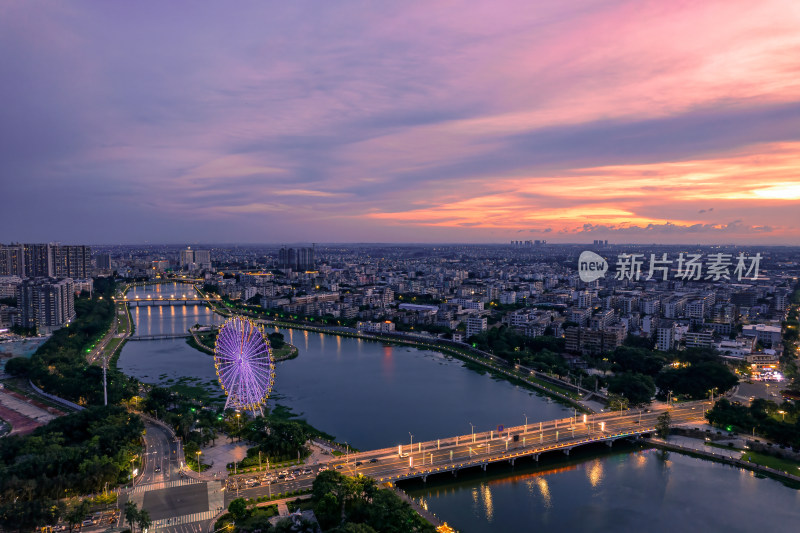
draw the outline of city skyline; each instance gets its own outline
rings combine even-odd
[[[703,6],[587,1],[568,5],[507,2],[503,5],[407,3],[400,5],[250,3],[235,11],[224,5],[64,3],[29,2],[0,6],[0,49],[0,70],[9,82],[0,87],[0,152],[4,165],[2,189],[8,201],[0,215],[0,242],[129,243],[284,243],[303,242],[502,243],[539,239],[554,243],[588,243],[600,238],[615,243],[791,245],[800,243],[800,179],[797,174],[800,139],[800,9],[792,2],[706,2]]]

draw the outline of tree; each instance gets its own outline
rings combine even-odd
[[[136,520],[137,524],[142,532],[148,529],[152,525],[152,521],[149,514],[147,510],[142,509],[138,513]]]
[[[618,410],[620,411],[628,409],[629,405],[628,399],[618,394],[609,394],[608,399],[607,406],[612,410]]]
[[[15,357],[6,362],[5,370],[10,374],[19,377],[27,377],[32,367],[32,364],[30,359],[26,357]]]
[[[279,349],[285,344],[284,335],[279,332],[273,332],[268,335],[268,337],[270,344],[273,349]]]
[[[696,400],[707,397],[710,389],[716,389],[719,394],[726,392],[738,383],[738,378],[722,363],[717,361],[700,359],[684,367],[663,369],[655,378],[655,383],[661,391],[671,390],[678,395],[685,395]]]
[[[671,414],[667,411],[658,416],[656,427],[656,431],[659,437],[665,440],[670,433],[671,419]]]
[[[323,496],[316,504],[314,507],[315,514],[321,526],[326,530],[340,523],[342,508],[341,504],[336,495],[332,493],[328,493]]]
[[[653,379],[647,375],[636,373],[626,373],[616,375],[609,379],[608,391],[614,394],[618,394],[628,399],[631,404],[637,405],[649,403],[656,391],[656,388]]]
[[[127,500],[125,504],[123,510],[123,515],[129,526],[129,527],[133,528],[136,521],[139,515],[136,503],[131,500]]]
[[[68,511],[65,517],[69,527],[71,533],[75,525],[81,524],[88,512],[90,507],[89,501],[83,500],[71,507]]]
[[[247,515],[247,504],[245,498],[237,498],[230,502],[228,510],[233,517],[235,521],[239,521],[244,519]]]
[[[342,533],[378,533],[375,529],[368,525],[363,523],[353,523],[351,522],[338,529]]]

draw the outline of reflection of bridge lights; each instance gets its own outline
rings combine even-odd
[[[587,474],[591,485],[596,488],[602,481],[603,475],[603,463],[599,460],[595,460],[591,465],[587,471]]]
[[[549,486],[546,479],[542,477],[536,478],[536,483],[543,499],[544,505],[548,509],[552,507],[551,495],[549,490]]]

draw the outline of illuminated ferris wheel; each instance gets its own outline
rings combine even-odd
[[[216,341],[214,358],[215,366],[219,381],[227,396],[225,408],[231,408],[263,413],[262,407],[271,392],[274,380],[274,365],[269,341],[262,328],[248,318],[236,316],[227,320],[220,330]]]

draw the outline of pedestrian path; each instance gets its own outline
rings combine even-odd
[[[186,485],[195,484],[204,482],[189,478],[173,481],[161,482],[145,484],[137,486],[128,492],[128,494],[136,494],[156,490],[169,488]]]
[[[211,510],[224,509],[224,499],[223,482],[208,482],[207,484],[209,508]]]
[[[211,520],[218,514],[218,511],[206,511],[202,512],[196,513],[181,516],[154,520],[148,531],[157,531],[160,529],[171,527],[177,525],[188,524],[196,522]]]

